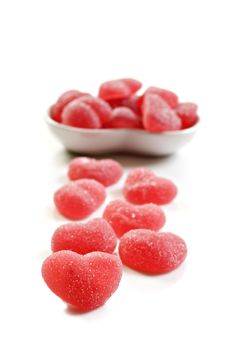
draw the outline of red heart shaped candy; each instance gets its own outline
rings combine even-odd
[[[101,218],[96,218],[84,224],[74,223],[69,223],[62,225],[56,229],[54,233],[52,238],[51,247],[53,252],[64,250],[71,250],[77,253],[82,254],[86,254],[95,251],[99,251],[103,252],[112,253],[116,249],[117,239],[115,233],[113,229],[108,223],[107,221]]]
[[[97,308],[105,303],[117,289],[121,279],[122,273],[122,265],[119,257],[107,253],[97,252],[87,254],[83,256],[71,251],[60,251],[53,254],[46,259],[42,266],[42,275],[48,287],[59,297],[65,302],[75,307],[78,311],[85,312]]]

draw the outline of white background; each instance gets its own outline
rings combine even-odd
[[[232,276],[233,236],[232,223],[232,189],[233,103],[232,1],[167,1],[126,1],[92,1],[86,0],[64,1],[0,0],[0,97],[1,187],[0,191],[1,221],[0,237],[1,281],[0,316],[2,320],[0,342],[1,349],[120,349],[190,349],[232,349]],[[50,238],[55,228],[64,221],[54,210],[52,199],[54,190],[66,181],[66,167],[71,158],[48,132],[43,119],[46,109],[64,90],[74,88],[95,93],[101,81],[127,76],[139,79],[146,84],[169,88],[179,94],[181,100],[198,102],[202,119],[200,131],[189,145],[173,157],[159,159],[124,156],[115,157],[127,168],[135,166],[149,166],[159,174],[173,179],[179,187],[179,195],[173,203],[165,208],[168,220],[165,228],[182,236],[188,244],[189,253],[185,264],[175,272],[162,277],[146,277],[126,269],[119,289],[104,307],[84,315],[71,314],[63,303],[48,290],[41,277],[40,270],[43,259],[50,254]],[[120,184],[108,190],[110,196],[119,196]]]

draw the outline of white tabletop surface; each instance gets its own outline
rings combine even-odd
[[[233,295],[232,280],[233,258],[233,177],[232,166],[233,134],[233,71],[232,36],[233,28],[230,1],[41,1],[15,1],[0,2],[1,63],[0,67],[1,143],[1,251],[0,255],[1,265],[0,311],[1,325],[0,348],[5,350],[12,349],[36,350],[47,349],[157,349],[162,350],[233,349],[232,334]],[[106,79],[130,76],[142,80],[144,84],[165,87],[177,92],[181,100],[198,102],[202,122],[199,132],[190,144],[175,155],[167,158],[144,158],[121,155],[112,157],[121,162],[126,171],[137,166],[147,166],[160,175],[173,179],[179,189],[179,194],[172,204],[166,206],[167,222],[164,230],[180,234],[188,243],[187,261],[175,272],[159,277],[150,277],[125,269],[120,287],[106,305],[95,311],[82,315],[71,313],[63,302],[50,292],[43,281],[40,272],[42,262],[50,253],[50,238],[56,227],[66,221],[55,212],[52,198],[54,190],[67,181],[66,174],[67,166],[71,157],[48,131],[43,119],[46,108],[63,91],[73,88],[96,93],[99,83]],[[108,200],[121,197],[122,181],[108,190]],[[102,215],[103,207],[92,216]]]

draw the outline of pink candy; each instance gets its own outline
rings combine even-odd
[[[115,234],[111,226],[105,220],[100,218],[97,218],[90,221],[85,224],[71,223],[65,224],[57,228],[52,238],[51,247],[53,252],[64,250],[71,250],[77,253],[82,254],[86,254],[91,252],[98,251],[109,253],[113,253],[116,247],[117,239]]]
[[[81,92],[77,90],[70,90],[61,95],[57,101],[50,109],[50,116],[53,120],[73,127],[90,129],[111,128],[138,128],[157,133],[168,131],[174,131],[182,129],[190,128],[198,122],[197,109],[197,105],[193,103],[180,103],[177,95],[169,90],[152,86],[146,89],[143,95],[136,95],[136,92],[141,88],[142,84],[137,80],[128,78],[105,81],[100,87],[98,97],[94,97],[89,94]]]
[[[88,216],[97,209],[99,208],[104,201],[106,197],[105,187],[97,181],[88,179],[80,179],[82,180],[77,180],[65,185],[55,192],[54,197],[54,202],[59,212],[64,216],[69,219],[74,220],[79,220],[84,218]]]
[[[136,95],[134,95],[127,98],[122,99],[118,99],[108,100],[108,102],[112,108],[123,107],[127,107],[131,109],[136,115],[141,116],[141,97]]]
[[[67,91],[60,96],[57,101],[50,109],[50,115],[52,119],[58,122],[62,122],[61,115],[64,108],[67,105],[72,101],[82,96],[89,95],[89,94],[81,92],[77,90],[71,90]]]
[[[168,105],[172,108],[176,108],[178,105],[178,96],[174,93],[168,90],[156,87],[150,87],[145,91],[144,96],[147,94],[154,94],[161,97],[164,101],[166,101]]]
[[[112,111],[111,108],[108,103],[107,103],[103,100],[102,99],[91,96],[86,96],[88,95],[81,97],[80,96],[79,101],[86,104],[90,106],[95,113],[97,114],[102,126],[108,122],[110,120]]]
[[[150,170],[145,168],[137,168],[130,171],[130,172],[127,178],[123,189],[123,193],[126,199],[130,202],[136,204],[154,203],[160,205],[167,204],[171,202],[175,198],[177,194],[177,188],[174,183],[170,180],[164,178],[158,177]]]
[[[142,123],[141,119],[138,115],[137,116],[133,110],[127,107],[118,107],[114,109],[112,113],[112,117],[106,125],[105,123],[105,128],[122,128],[135,129],[142,128]]]
[[[122,274],[122,264],[119,258],[115,255],[99,252],[90,253],[83,256],[71,251],[60,251],[53,254],[46,259],[42,266],[42,275],[47,285],[57,296],[80,312],[86,312],[99,307],[105,303],[118,288]]]
[[[191,127],[196,124],[198,120],[197,111],[197,105],[193,103],[181,103],[177,106],[176,111],[182,122],[182,128],[185,129]]]
[[[101,128],[104,124],[108,122],[111,117],[111,109],[109,105],[103,100],[90,96],[83,96],[69,103],[63,110],[61,118],[63,123],[70,126],[84,128]]]
[[[135,168],[128,173],[122,192],[127,201],[115,200],[108,203],[103,212],[103,218],[96,218],[84,223],[69,223],[62,225],[55,230],[51,240],[51,248],[53,252],[42,264],[42,275],[46,284],[57,296],[80,312],[90,311],[104,304],[118,288],[122,274],[122,263],[139,272],[156,275],[173,271],[186,259],[187,247],[183,239],[172,233],[157,233],[164,226],[166,219],[164,212],[160,206],[171,202],[177,196],[177,187],[171,180],[159,177],[147,168]],[[71,127],[92,129],[109,128],[143,129],[157,133],[190,128],[198,122],[197,105],[193,103],[179,103],[178,96],[171,91],[155,87],[148,88],[142,96],[135,95],[143,84],[134,79],[119,79],[105,82],[100,86],[98,98],[76,90],[66,91],[50,109],[50,116],[55,121]],[[94,158],[76,157],[69,164],[68,175],[70,182],[56,191],[54,195],[54,203],[60,214],[71,220],[85,219],[102,205],[106,197],[106,187],[116,184],[123,175],[122,165],[111,159],[98,160]],[[117,236],[120,240],[118,251],[120,258],[114,252],[117,247]],[[102,130],[101,134],[111,135],[114,131]],[[127,135],[125,131],[116,131],[113,135]],[[128,137],[140,132],[135,131],[128,133]],[[93,136],[96,132],[82,133]],[[67,127],[61,129],[69,131]]]
[[[109,186],[115,184],[121,177],[123,173],[123,169],[119,163],[111,159],[104,159],[99,161],[93,158],[81,157],[77,157],[72,160],[69,166],[68,176],[71,180],[75,180],[84,178],[93,179],[97,180],[105,186]]]
[[[150,94],[145,94],[142,107],[143,113],[143,124],[145,129],[149,131],[155,132],[172,131],[181,129],[181,121],[176,112],[168,105],[166,101],[156,94]]]
[[[81,102],[77,99],[68,104],[64,109],[62,113],[62,120],[63,124],[74,127],[82,128],[86,128],[90,129],[94,128],[96,129],[101,128],[101,123],[99,118],[96,112],[87,104],[83,102]]]
[[[133,205],[123,201],[119,200],[114,200],[107,205],[104,211],[103,216],[113,228],[118,237],[121,237],[123,234],[132,229],[143,228],[147,229],[158,230],[164,226],[165,222],[165,215],[163,211],[160,207],[155,204],[147,204],[139,206]]]
[[[183,239],[176,235],[171,233],[159,233],[149,230],[137,229],[139,230],[132,230],[127,233],[121,238],[119,248],[119,254],[123,263],[129,267],[138,271],[150,274],[161,274],[169,272],[175,269],[184,261],[187,254],[187,248]]]
[[[102,83],[99,89],[99,97],[107,101],[109,100],[126,98],[132,95],[141,88],[142,84],[138,81],[134,79],[126,78],[122,79],[113,80]]]

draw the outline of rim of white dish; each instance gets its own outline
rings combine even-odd
[[[174,131],[152,132],[147,131],[143,129],[124,129],[119,128],[111,129],[112,128],[106,129],[102,128],[98,129],[85,128],[81,128],[69,126],[55,121],[50,117],[49,113],[47,113],[45,117],[45,121],[49,124],[50,124],[58,128],[64,129],[66,130],[84,133],[104,133],[102,134],[109,133],[117,133],[126,132],[126,131],[130,133],[142,133],[150,135],[170,135],[189,134],[195,132],[198,127],[199,127],[200,121],[200,117],[198,117],[198,119],[194,126],[191,127],[186,129],[178,130]]]

